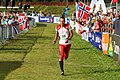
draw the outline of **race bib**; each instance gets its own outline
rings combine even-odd
[[[66,39],[66,35],[62,35],[62,39]]]
[[[61,34],[60,37],[61,40],[66,40],[68,36],[68,35],[64,33],[65,34]]]

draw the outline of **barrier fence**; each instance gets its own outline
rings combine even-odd
[[[90,43],[95,47],[103,52],[103,54],[107,55],[113,58],[113,60],[117,60],[120,65],[120,36],[119,35],[113,34],[106,32],[89,32],[88,38]]]
[[[2,44],[7,40],[9,40],[15,37],[17,37],[17,34],[18,36],[21,32],[22,34],[22,30],[20,30],[20,25],[18,24],[16,25],[12,25],[8,26],[4,25],[0,25],[0,41]],[[29,29],[33,26],[35,25],[35,19],[33,18],[28,18],[27,22],[28,28]]]
[[[112,43],[113,47],[112,45],[113,51],[113,59],[115,60],[119,60],[119,64],[120,62],[120,36],[115,34],[110,34],[110,35],[112,38]]]

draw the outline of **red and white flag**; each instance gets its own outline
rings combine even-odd
[[[112,4],[118,2],[118,0],[112,0],[111,2]]]
[[[20,26],[20,30],[23,30],[27,28],[27,17],[25,16],[20,16],[19,21]]]
[[[83,3],[81,2],[79,3],[78,12],[78,18],[87,19],[88,19],[88,15],[91,8]]]

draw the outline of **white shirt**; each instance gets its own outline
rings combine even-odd
[[[56,31],[58,31],[58,34],[60,38],[59,43],[59,44],[66,45],[71,44],[71,40],[68,41],[68,43],[65,43],[70,34],[69,31],[72,30],[71,26],[69,24],[65,24],[65,27],[61,27],[60,25],[56,26]]]

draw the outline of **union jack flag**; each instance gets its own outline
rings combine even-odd
[[[78,18],[87,19],[88,19],[88,15],[91,8],[83,3],[82,2],[78,3],[79,8],[78,6]]]
[[[25,16],[20,16],[19,21],[20,26],[20,30],[25,30],[23,29],[27,28],[27,17]]]

